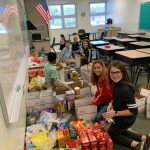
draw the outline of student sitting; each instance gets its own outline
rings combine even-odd
[[[139,150],[149,150],[150,146],[150,139],[149,135],[144,135],[134,132],[127,130],[135,123],[136,117],[137,119],[138,109],[135,101],[134,94],[134,90],[130,82],[129,77],[126,70],[124,65],[119,61],[113,61],[110,65],[108,71],[108,81],[111,86],[113,85],[113,91],[112,96],[113,94],[113,100],[109,105],[107,109],[107,112],[102,115],[107,118],[112,118],[114,119],[114,123],[109,127],[108,132],[113,141],[113,142],[118,144],[123,145],[132,149]]]
[[[66,40],[62,39],[60,41],[60,48],[59,48],[62,52],[62,50],[65,46],[65,41]]]
[[[66,40],[65,44],[65,48],[63,48],[62,53],[62,57],[63,61],[67,63],[67,64],[71,64],[75,63],[75,59],[73,59],[72,54],[72,52],[70,48],[70,41],[68,40]]]
[[[82,52],[80,48],[80,44],[78,40],[78,36],[76,34],[73,38],[74,43],[73,41],[72,46],[72,56],[74,57],[75,54],[81,54]]]
[[[104,62],[102,60],[98,60],[94,62],[93,63],[92,67],[91,80],[93,85],[96,85],[97,89],[96,94],[95,92],[95,96],[91,102],[91,104],[96,105],[97,105],[97,110],[96,121],[100,121],[103,117],[102,114],[107,111],[107,107],[112,100],[112,88],[108,87],[108,82],[107,67],[106,69]]]
[[[85,39],[84,41],[83,39],[82,46],[82,51],[84,55],[88,60],[88,62],[91,62],[92,58],[92,53],[91,48],[92,50],[90,43],[91,42],[87,39]]]
[[[47,88],[52,87],[52,90],[55,91],[57,86],[60,86],[65,87],[70,89],[66,83],[59,80],[57,72],[54,66],[55,63],[56,65],[56,53],[52,52],[48,53],[48,58],[49,64],[45,65],[44,69],[45,79],[45,85]],[[61,65],[58,69],[58,70],[62,69],[62,67]]]

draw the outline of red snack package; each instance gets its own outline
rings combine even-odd
[[[98,150],[98,141],[93,132],[91,131],[93,130],[88,129],[87,132],[90,142],[91,150]]]
[[[90,150],[90,142],[87,134],[86,131],[81,131],[78,133],[79,135],[82,147],[82,150]]]
[[[77,150],[80,150],[81,148],[81,141],[77,140],[72,140],[68,139],[67,141],[66,139],[66,148],[71,148],[69,149],[74,148]]]

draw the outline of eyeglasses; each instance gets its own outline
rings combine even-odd
[[[120,75],[122,71],[118,71],[114,72],[110,72],[110,76],[119,75]]]

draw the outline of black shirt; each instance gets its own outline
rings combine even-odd
[[[61,44],[59,49],[62,51],[62,50],[65,46],[65,44],[62,45]]]
[[[76,51],[80,49],[79,42],[76,42],[72,43],[72,52]]]
[[[115,124],[122,128],[127,128],[129,127],[135,122],[138,111],[138,110],[135,100],[134,95],[134,91],[133,87],[130,86],[130,85],[120,82],[116,83],[115,82],[113,89],[113,109],[116,111],[128,110],[127,109],[134,115],[128,116],[119,116],[114,118],[115,122]]]

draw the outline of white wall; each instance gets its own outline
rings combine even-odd
[[[86,32],[94,32],[99,30],[97,29],[101,27],[100,26],[92,27],[90,27],[89,16],[89,3],[91,2],[95,2],[106,1],[104,0],[60,0],[62,1],[58,0],[48,0],[48,4],[62,4],[71,3],[75,3],[77,7],[77,28],[67,29],[62,29],[50,30],[51,37],[56,37],[56,42],[59,42],[60,38],[60,34],[64,34],[66,37],[67,38],[68,38],[68,34],[71,33],[75,33],[75,32],[77,33],[79,28],[80,30],[81,28],[85,29]],[[82,17],[81,14],[83,12],[85,12],[85,17]]]
[[[114,26],[122,27],[121,28],[123,33],[124,32],[139,32],[138,28],[139,18],[140,7],[140,3],[145,2],[150,2],[150,0],[108,0],[107,6],[107,10],[108,16],[109,17],[113,18]],[[148,36],[150,33],[148,32],[147,32]]]
[[[107,7],[108,16],[112,18],[113,18],[113,22],[114,26],[119,26],[123,32],[130,31],[137,32],[138,30],[138,21],[139,9],[138,0],[108,0]]]

